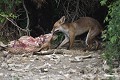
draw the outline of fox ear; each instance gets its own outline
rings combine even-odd
[[[65,21],[65,16],[62,16],[60,19],[60,24],[63,24]]]

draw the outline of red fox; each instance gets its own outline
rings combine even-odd
[[[80,35],[86,32],[88,32],[87,35],[85,43],[86,43],[87,47],[87,49],[91,49],[92,46],[93,48],[93,41],[95,41],[96,45],[96,49],[97,49],[99,45],[95,38],[96,38],[96,36],[102,32],[102,27],[98,21],[90,17],[79,17],[81,18],[73,22],[69,23],[65,23],[65,16],[64,16],[58,20],[54,25],[52,31],[52,33],[58,32],[56,31],[63,32],[65,34],[65,38],[62,42],[57,48],[59,48],[64,45],[68,42],[69,42],[68,50],[69,49],[73,46],[73,45],[75,38],[77,35]]]

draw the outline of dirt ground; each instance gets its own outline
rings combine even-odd
[[[106,65],[106,61],[101,58],[101,56],[102,50],[92,51],[82,51],[78,45],[78,43],[77,42],[71,50],[66,50],[65,48],[61,49],[58,50],[60,50],[64,53],[60,54],[54,53],[53,54],[41,55],[33,55],[33,53],[15,54],[11,54],[6,51],[0,51],[0,80],[109,80],[111,76],[112,80],[120,80],[120,67],[113,69],[113,74],[110,75],[108,70],[110,66]]]

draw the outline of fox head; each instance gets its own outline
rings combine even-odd
[[[62,31],[63,29],[62,24],[66,23],[65,22],[65,16],[63,16],[56,22],[55,23],[51,32],[53,33],[58,31]]]

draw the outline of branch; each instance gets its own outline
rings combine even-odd
[[[15,26],[19,29],[26,32],[26,30],[21,28],[21,27],[18,26],[16,22],[11,19],[7,17],[5,17],[5,16],[0,14],[0,16],[4,17],[5,18],[9,21]]]
[[[26,28],[27,32],[27,35],[30,35],[29,24],[30,22],[27,9],[25,5],[24,0],[23,1],[23,6],[25,10],[27,19],[27,24]]]

